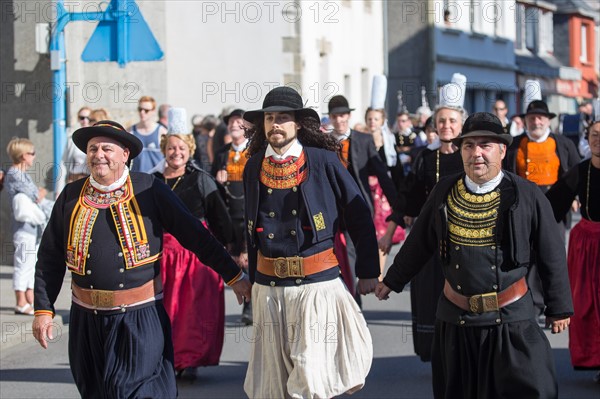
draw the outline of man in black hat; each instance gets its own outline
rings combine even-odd
[[[339,277],[340,271],[333,249],[334,240],[342,215],[346,215],[345,223],[357,250],[356,273],[359,278],[358,292],[363,295],[374,291],[379,273],[377,246],[374,227],[368,207],[358,186],[338,158],[339,143],[332,136],[321,133],[318,114],[310,108],[304,108],[300,95],[289,87],[278,87],[268,93],[260,110],[246,112],[243,117],[254,125],[247,133],[250,140],[248,152],[250,156],[244,171],[245,202],[250,278],[254,282],[252,307],[256,338],[252,341],[251,354],[244,389],[250,398],[319,397],[327,398],[362,389],[372,361],[372,344],[370,334],[359,308]]]
[[[566,329],[573,311],[566,267],[565,250],[553,220],[552,208],[542,192],[533,184],[501,168],[501,164],[513,137],[505,133],[499,119],[491,113],[475,113],[466,120],[460,136],[453,141],[459,147],[465,172],[440,180],[428,198],[411,232],[376,292],[379,299],[387,299],[391,291],[400,292],[431,256],[439,256],[445,278],[444,288],[438,302],[432,358],[433,388],[435,398],[485,398],[530,397],[556,398],[558,394],[554,363],[550,346],[543,332],[536,322],[532,298],[525,279],[533,255],[539,261],[547,307],[546,324],[557,334]]]
[[[247,271],[248,263],[248,258],[245,235],[243,177],[244,168],[248,159],[246,155],[248,140],[245,136],[245,129],[243,117],[244,109],[234,109],[231,113],[223,118],[232,142],[227,144],[215,155],[211,172],[218,182],[224,185],[227,195],[227,202],[228,210],[234,226],[234,235],[233,246],[230,252],[240,267]],[[244,302],[242,311],[241,322],[247,325],[252,324],[251,302]]]
[[[67,185],[57,200],[39,248],[34,291],[35,304],[34,337],[44,349],[53,338],[52,319],[55,314],[54,304],[62,285],[66,267],[72,274],[73,303],[71,310],[69,334],[69,354],[72,373],[81,397],[173,397],[177,395],[169,318],[162,304],[162,288],[160,270],[163,230],[173,234],[182,245],[195,253],[200,260],[217,271],[234,291],[239,301],[250,297],[250,284],[246,276],[229,256],[223,247],[187,209],[169,187],[151,175],[129,171],[127,164],[142,151],[142,142],[116,122],[102,121],[92,126],[79,129],[73,135],[74,144],[87,154],[87,163],[92,176]]]
[[[526,131],[515,139],[509,148],[505,161],[505,168],[527,180],[534,182],[545,194],[553,184],[571,168],[578,164],[581,158],[573,142],[565,136],[552,133],[550,129],[550,120],[554,118],[556,114],[549,112],[547,104],[540,100],[535,100],[528,105],[526,113],[521,116],[525,120]],[[544,305],[544,300],[542,296],[542,287],[535,264],[530,270],[528,280],[539,315],[543,315]],[[567,216],[563,221],[557,224],[564,242],[566,230],[572,220]],[[577,207],[576,202],[572,206]]]
[[[515,173],[522,177],[535,183],[545,192],[568,170],[579,163],[580,157],[573,142],[566,137],[552,133],[550,127],[550,121],[557,115],[549,112],[547,104],[540,100],[535,100],[528,105],[526,113],[521,115],[525,122],[526,131],[522,135],[517,136],[508,150],[505,162],[506,169]]]

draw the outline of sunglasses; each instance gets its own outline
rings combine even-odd
[[[154,108],[152,109],[148,109],[140,107],[138,107],[138,112],[148,113],[154,110]]]
[[[87,119],[89,122],[90,118],[89,116],[80,116],[82,115],[78,116],[78,118],[81,122],[82,121]]]

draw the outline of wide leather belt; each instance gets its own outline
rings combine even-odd
[[[480,313],[497,311],[501,308],[510,304],[516,301],[522,297],[527,293],[528,289],[525,276],[499,293],[493,292],[470,296],[465,296],[458,293],[451,287],[449,282],[446,279],[443,291],[447,299],[462,309],[474,313]]]
[[[314,274],[329,269],[338,265],[333,249],[329,249],[307,257],[298,257],[300,256],[289,257],[269,258],[264,256],[258,251],[257,267],[257,271],[265,275],[281,278],[293,277],[302,278],[308,275]]]
[[[121,306],[126,306],[147,300],[157,295],[162,292],[162,282],[160,276],[159,276],[143,285],[138,287],[129,289],[112,291],[108,290],[86,289],[80,287],[72,282],[72,291],[74,296],[82,302],[90,306],[98,308],[111,308]]]

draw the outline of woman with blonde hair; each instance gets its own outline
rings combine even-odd
[[[14,262],[13,287],[16,299],[15,314],[34,315],[33,298],[34,275],[37,250],[43,229],[48,219],[52,206],[52,202],[45,199],[47,189],[37,187],[30,174],[26,173],[33,165],[36,153],[33,143],[25,138],[14,138],[8,143],[7,152],[13,163],[6,173],[5,184],[11,201],[13,214],[13,242],[15,247]]]
[[[183,248],[173,236],[165,232],[163,243],[162,274],[164,293],[164,305],[171,320],[174,351],[174,364],[178,378],[195,379],[197,366],[218,365],[224,339],[224,284],[219,275],[199,261],[193,253]],[[192,158],[196,146],[194,136],[188,131],[185,110],[181,108],[171,108],[169,112],[169,127],[168,134],[162,137],[160,147],[166,159],[154,169],[154,175],[160,180],[165,182],[182,201],[193,215],[202,221],[223,245],[231,244],[233,231],[232,223],[216,182],[208,172],[203,171]]]

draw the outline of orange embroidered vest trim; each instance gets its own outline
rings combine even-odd
[[[301,184],[307,178],[307,166],[304,152],[302,152],[298,158],[293,158],[291,157],[281,161],[274,160],[270,156],[263,159],[260,175],[260,182],[269,188],[278,189],[288,189]]]
[[[98,216],[100,209],[110,208],[118,235],[126,268],[129,269],[153,262],[161,258],[161,253],[151,256],[142,215],[134,195],[131,181],[129,177],[121,188],[108,192],[99,191],[90,184],[89,177],[84,184],[78,201],[71,215],[70,221],[66,252],[66,262],[69,270],[79,275],[85,274],[91,236],[94,224]]]
[[[247,149],[240,152],[236,152],[233,148],[229,151],[227,164],[226,168],[227,174],[227,180],[231,182],[241,182],[243,179],[243,172],[248,159],[246,155]]]
[[[531,142],[528,138],[523,138],[520,143],[516,158],[517,174],[520,176],[541,186],[552,185],[558,180],[558,176],[560,165],[560,161],[556,152],[556,141],[549,136],[548,139],[542,143]]]

